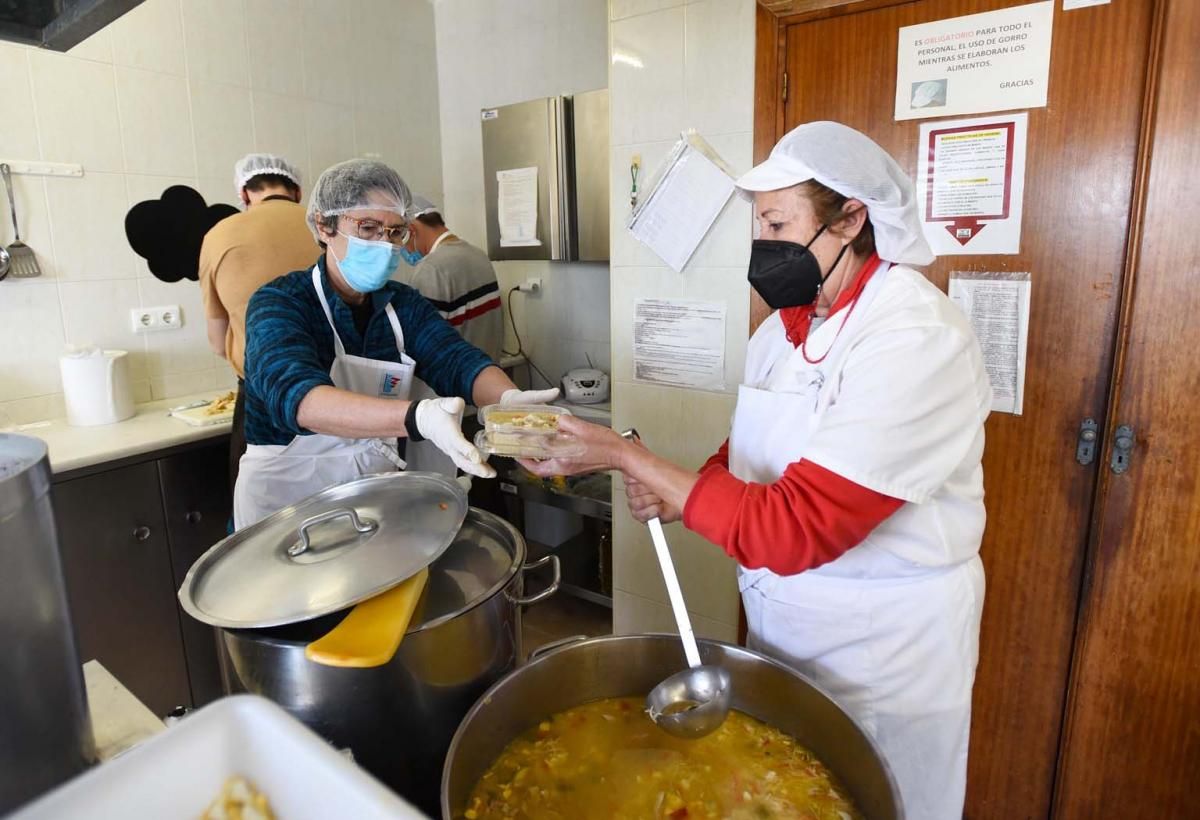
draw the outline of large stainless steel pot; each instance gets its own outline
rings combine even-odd
[[[499,681],[474,706],[461,723],[447,753],[442,779],[441,814],[444,820],[462,817],[472,788],[510,741],[551,714],[601,698],[645,695],[654,685],[686,664],[678,635],[634,635],[597,638],[573,643],[545,654]],[[868,820],[902,820],[904,815],[895,781],[875,744],[856,721],[810,680],[784,665],[755,652],[728,644],[700,640],[702,661],[729,669],[733,682],[733,707],[784,731],[815,753],[839,778]]]
[[[270,698],[338,747],[351,749],[356,761],[429,814],[437,814],[439,780],[445,753],[459,722],[482,693],[515,666],[521,656],[521,607],[543,600],[558,588],[558,561],[543,560],[526,565],[526,544],[518,531],[500,517],[472,508],[452,545],[431,565],[427,590],[395,657],[388,664],[374,668],[337,668],[314,663],[305,658],[305,645],[339,623],[345,612],[278,628],[221,630],[226,691],[251,692]],[[548,588],[526,597],[523,571],[551,562],[555,577]]]
[[[3,626],[5,661],[0,671],[0,816],[82,771],[94,761],[94,742],[76,642],[70,618],[51,499],[51,471],[46,444],[37,438],[0,434],[0,622]]]

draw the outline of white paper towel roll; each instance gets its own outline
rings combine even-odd
[[[128,352],[123,350],[101,350],[89,347],[66,354],[59,359],[68,424],[75,426],[91,426],[115,423],[131,417],[135,410],[128,371]]]

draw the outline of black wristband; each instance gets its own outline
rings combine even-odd
[[[408,440],[414,442],[420,442],[425,440],[418,430],[416,419],[416,412],[421,400],[417,400],[411,402],[405,417],[404,424],[407,434]]]

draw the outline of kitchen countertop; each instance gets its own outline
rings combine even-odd
[[[125,421],[113,424],[88,427],[72,427],[63,419],[16,426],[5,431],[40,438],[48,444],[51,467],[54,473],[61,473],[111,461],[152,452],[172,446],[218,437],[230,433],[232,422],[201,426],[192,426],[167,414],[170,409],[204,399],[210,400],[230,392],[226,390],[216,390],[137,405],[135,415]]]
[[[38,437],[47,443],[52,471],[57,474],[175,446],[228,434],[232,426],[231,422],[196,427],[168,415],[170,409],[202,400],[210,400],[225,394],[229,390],[216,390],[136,405],[135,416],[115,424],[86,427],[73,427],[63,418],[12,427],[0,431]],[[560,400],[556,403],[569,409],[581,418],[601,424],[611,424],[611,405],[607,403],[596,405],[576,405]]]

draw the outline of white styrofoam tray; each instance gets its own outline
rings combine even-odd
[[[266,796],[275,815],[283,820],[328,820],[335,817],[364,820],[425,817],[275,704],[255,695],[234,695],[214,702],[128,752],[77,777],[12,815],[8,820],[41,820],[67,818],[151,818],[165,820],[198,818],[221,791],[227,778],[241,774]]]

